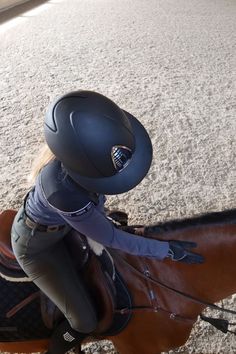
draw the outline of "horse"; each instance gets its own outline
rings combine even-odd
[[[157,354],[177,348],[185,344],[195,323],[206,307],[219,308],[214,304],[236,292],[236,283],[234,273],[236,265],[236,209],[219,212],[209,213],[181,220],[177,220],[140,227],[140,233],[145,237],[167,241],[174,240],[189,241],[197,243],[196,252],[204,257],[204,262],[200,264],[187,264],[166,259],[161,261],[151,258],[134,256],[117,250],[109,250],[114,262],[116,270],[120,273],[132,297],[132,304],[126,308],[117,308],[116,312],[123,316],[128,313],[132,316],[124,329],[114,335],[95,335],[95,339],[110,339],[120,354]],[[136,226],[128,226],[128,230],[132,231]]]

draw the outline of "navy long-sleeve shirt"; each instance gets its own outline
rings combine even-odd
[[[107,247],[118,249],[134,255],[153,257],[160,259],[166,258],[169,248],[168,242],[150,239],[134,235],[116,228],[110,220],[105,216],[104,207],[105,197],[102,195],[91,194],[77,184],[69,177],[59,161],[55,160],[44,167],[37,178],[35,186],[28,195],[26,202],[26,214],[36,222],[46,225],[61,225],[66,223],[70,225],[79,232]],[[52,233],[49,237],[53,237]]]

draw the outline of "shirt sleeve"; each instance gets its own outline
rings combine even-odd
[[[113,223],[91,203],[90,208],[87,208],[85,213],[78,215],[78,213],[61,213],[61,215],[66,222],[79,232],[96,241],[107,247],[115,248],[133,255],[149,257],[154,257],[161,260],[166,257],[169,249],[169,244],[165,241],[161,241],[145,238],[141,236],[134,235],[116,228]]]

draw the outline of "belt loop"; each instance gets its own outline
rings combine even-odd
[[[37,231],[37,226],[35,226],[32,228],[31,235],[31,236],[35,236],[35,232]]]

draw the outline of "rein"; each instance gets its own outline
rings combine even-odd
[[[173,292],[191,301],[210,308],[214,310],[217,310],[222,312],[231,314],[236,315],[236,311],[224,308],[200,299],[184,292],[176,289],[168,285],[157,279],[152,278],[150,271],[146,269],[142,271],[138,269],[127,261],[121,257],[115,257],[117,258],[130,268],[136,273],[144,279],[147,280],[153,284],[157,285],[163,288]],[[197,319],[192,319],[181,316],[164,309],[152,307],[141,306],[139,307],[133,307],[129,309],[125,309],[117,310],[121,313],[125,313],[129,311],[142,310],[151,310],[155,312],[161,311],[170,314],[170,319],[177,319],[190,321],[194,321]],[[200,314],[200,318],[205,321],[208,322],[224,333],[229,332],[236,334],[236,333],[228,330],[228,324],[235,325],[235,323],[229,323],[227,320],[210,318]]]

